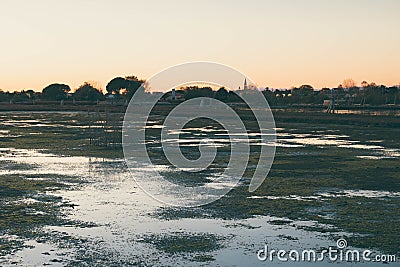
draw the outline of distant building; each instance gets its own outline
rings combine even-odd
[[[239,92],[241,91],[254,90],[258,88],[254,85],[248,85],[246,77],[244,80],[243,89],[239,86],[237,91],[239,91]]]

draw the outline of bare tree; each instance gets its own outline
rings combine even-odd
[[[342,84],[344,88],[352,88],[356,87],[356,84],[354,80],[350,78],[348,78],[344,80]]]

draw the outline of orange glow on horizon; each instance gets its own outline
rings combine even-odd
[[[400,37],[398,33],[400,1],[394,0],[378,1],[374,0],[356,1],[340,0],[332,1],[306,0],[302,1],[276,0],[255,1],[250,4],[245,1],[238,1],[233,4],[228,0],[215,1],[207,0],[200,2],[172,0],[167,2],[159,0],[138,2],[134,1],[56,1],[46,0],[34,1],[22,0],[24,9],[20,2],[8,1],[0,4],[2,12],[0,23],[2,38],[0,45],[0,89],[11,92],[32,89],[38,92],[51,83],[64,83],[69,85],[73,91],[87,80],[97,81],[104,91],[108,82],[115,77],[133,75],[146,80],[161,70],[180,63],[195,61],[208,61],[221,63],[239,70],[252,79],[258,87],[285,88],[309,84],[318,89],[325,87],[337,87],[346,78],[352,78],[359,85],[363,80],[389,86],[400,85],[400,53],[398,47]]]

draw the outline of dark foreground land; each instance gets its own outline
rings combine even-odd
[[[254,149],[242,184],[218,201],[203,207],[192,209],[161,207],[151,215],[160,220],[179,220],[189,218],[224,220],[238,220],[260,216],[272,216],[280,219],[269,221],[273,225],[293,225],[297,221],[310,221],[315,223],[309,226],[295,226],[302,230],[327,234],[334,240],[344,236],[352,246],[375,249],[387,253],[400,255],[400,143],[398,139],[400,132],[400,117],[391,115],[377,116],[349,114],[326,114],[320,111],[295,112],[286,110],[274,110],[278,139],[276,155],[270,174],[261,187],[254,193],[247,192],[247,185],[257,162],[258,152]],[[35,240],[39,242],[52,242],[63,248],[69,248],[90,246],[90,240],[73,237],[67,234],[53,233],[42,230],[48,226],[96,227],[96,223],[68,218],[75,204],[52,193],[61,190],[73,190],[91,182],[80,177],[60,173],[46,174],[23,174],[25,170],[40,168],[33,162],[27,165],[8,159],[0,161],[0,256],[8,255],[22,248],[26,240]],[[10,158],[10,148],[53,154],[67,158],[72,156],[105,158],[112,161],[123,158],[122,150],[117,146],[110,147],[90,144],[93,133],[87,129],[88,119],[87,112],[33,112],[13,111],[0,114],[0,157]],[[213,251],[218,251],[224,243],[219,236],[210,235],[204,236],[196,234],[168,235],[147,235],[142,241],[171,256],[197,252],[192,261],[213,261]],[[89,256],[83,250],[65,265],[81,262],[92,263],[96,260],[107,264],[107,256],[93,253]],[[156,116],[162,115],[168,108],[162,108]],[[286,241],[295,237],[283,236]],[[196,122],[190,127],[201,127]],[[156,151],[152,156],[157,157]],[[222,157],[221,162],[227,161]],[[244,225],[238,227],[252,227]],[[27,199],[36,201],[23,201]]]

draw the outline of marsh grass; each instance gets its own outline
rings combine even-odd
[[[250,163],[241,184],[220,200],[206,206],[194,209],[176,208],[161,208],[151,215],[159,219],[176,220],[187,218],[243,219],[260,215],[281,217],[280,222],[270,222],[274,224],[289,225],[298,220],[305,220],[317,222],[317,226],[303,228],[310,231],[330,233],[335,240],[338,231],[349,232],[347,239],[351,245],[366,248],[373,248],[390,253],[400,253],[400,198],[381,197],[377,198],[340,196],[320,199],[302,199],[327,192],[339,192],[343,190],[384,190],[392,192],[400,192],[399,158],[388,158],[376,160],[357,158],[359,154],[370,155],[373,151],[328,146],[322,147],[307,145],[299,148],[290,148],[278,147],[271,171],[264,183],[254,194],[248,192],[248,184],[258,160],[258,151],[253,151],[250,158]],[[14,120],[13,124],[0,124],[0,130],[8,131],[10,136],[0,137],[0,146],[10,148],[36,149],[64,156],[81,156],[117,159],[123,157],[122,150],[90,146],[88,132],[81,128],[86,122],[85,113],[49,113],[3,116],[1,120]],[[0,224],[1,234],[15,235],[26,238],[39,236],[40,228],[46,225],[57,225],[65,223],[65,218],[61,213],[62,199],[49,196],[32,204],[10,204],[24,198],[39,198],[45,196],[47,191],[61,188],[68,189],[67,183],[79,182],[73,177],[56,177],[44,176],[45,180],[31,180],[18,175],[2,175],[0,179],[1,200]],[[399,150],[398,131],[400,127],[400,118],[395,116],[338,115],[314,113],[300,113],[276,111],[275,116],[277,128],[284,128],[287,133],[306,133],[313,134],[317,131],[347,135],[363,144],[371,144],[373,140],[380,140],[380,145]],[[208,261],[214,260],[208,253],[219,248],[220,244],[218,237],[210,235],[204,236],[188,233],[162,236],[152,235],[145,237],[146,242],[167,253],[193,253],[193,260]],[[22,244],[20,240],[8,240],[1,238],[0,249],[3,254],[16,249]],[[227,150],[222,149],[214,165],[220,167],[226,164],[229,154]],[[167,163],[157,149],[150,149],[149,153],[158,164]],[[35,168],[35,166],[15,165],[5,161],[1,169],[18,169]],[[41,120],[50,125],[37,127],[34,123],[17,123],[28,118]],[[243,112],[248,127],[256,127],[249,114]],[[265,198],[265,196],[286,197],[295,195],[301,199]],[[195,122],[191,127],[205,126]],[[32,215],[32,211],[39,211],[40,215]],[[156,135],[157,131],[148,131],[152,135]],[[162,110],[158,116],[163,115],[167,110]],[[323,226],[332,224],[333,228]],[[189,183],[194,181],[188,176]]]
[[[158,249],[170,254],[188,252],[192,253],[201,252],[208,252],[213,251],[221,247],[220,241],[224,239],[216,235],[209,233],[208,234],[204,233],[199,234],[193,233],[175,232],[177,233],[144,236],[143,242],[149,243],[154,245]]]
[[[0,255],[5,255],[22,248],[25,240],[30,239],[34,239],[38,240],[44,238],[52,240],[51,236],[42,231],[43,226],[58,226],[68,224],[79,225],[79,223],[68,220],[64,217],[64,212],[72,207],[71,203],[66,202],[60,197],[48,193],[62,188],[65,189],[68,187],[65,183],[51,179],[44,180],[42,179],[38,180],[30,179],[20,175],[0,175],[0,202],[1,206],[0,215]],[[64,177],[64,180],[71,182],[76,178]],[[63,179],[58,176],[58,180]],[[14,236],[16,238],[9,238]]]

